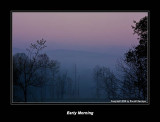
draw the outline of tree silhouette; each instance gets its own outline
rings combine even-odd
[[[48,78],[47,77],[51,75],[46,75],[49,73],[47,72],[56,73],[59,67],[57,61],[51,60],[49,58],[46,54],[41,53],[41,51],[46,47],[45,43],[47,42],[43,39],[40,40],[37,40],[37,42],[33,44],[30,45],[29,49],[27,49],[27,54],[23,53],[18,53],[13,56],[13,84],[22,88],[24,96],[24,101],[27,102],[28,87],[31,86],[40,87],[45,84],[48,80]]]
[[[136,26],[132,26],[133,30],[134,30],[134,34],[136,34],[139,36],[138,41],[139,39],[139,43],[137,46],[133,47],[126,53],[125,53],[123,61],[124,62],[123,66],[121,63],[121,69],[122,67],[124,74],[125,72],[125,78],[123,84],[123,93],[126,94],[130,95],[131,98],[131,95],[133,99],[146,99],[147,95],[147,36],[148,32],[147,27],[147,16],[146,16],[143,18],[138,22],[134,21],[135,25]]]
[[[96,81],[96,94],[98,99],[100,96],[100,92],[103,91],[105,92],[105,95],[108,100],[115,99],[117,99],[118,95],[117,90],[118,92],[118,80],[114,74],[113,71],[112,73],[108,67],[102,67],[96,66],[94,69],[94,78]]]

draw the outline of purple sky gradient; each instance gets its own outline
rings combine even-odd
[[[134,25],[133,20],[138,21],[145,16],[147,16],[147,12],[12,12],[12,40],[13,48],[26,48],[30,43],[43,38],[48,41],[47,42],[48,49],[59,49],[90,50],[88,51],[97,50],[102,50],[108,47],[120,46],[129,47],[138,43],[136,35],[133,35],[133,31],[130,25]]]

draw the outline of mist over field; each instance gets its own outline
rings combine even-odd
[[[77,72],[77,77],[79,81],[79,93],[80,91],[79,97],[84,98],[94,98],[95,96],[95,82],[93,76],[93,68],[97,65],[101,66],[105,66],[109,67],[112,71],[116,71],[116,65],[115,65],[117,61],[123,54],[127,49],[126,47],[122,48],[123,47],[117,47],[114,49],[108,49],[108,51],[102,53],[98,52],[83,51],[77,50],[70,50],[62,49],[52,50],[48,50],[42,51],[47,54],[51,59],[56,60],[59,62],[60,62],[60,72],[67,72],[67,74],[74,80],[75,70],[75,66],[76,64]],[[19,53],[26,52],[25,49],[15,48],[13,48],[13,56],[15,53]]]

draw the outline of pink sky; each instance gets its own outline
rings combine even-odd
[[[43,38],[47,40],[48,48],[56,49],[60,48],[61,49],[81,49],[101,48],[111,46],[130,46],[133,44],[137,44],[136,37],[133,33],[131,26],[134,20],[138,21],[145,16],[147,16],[147,12],[12,12],[12,39],[13,47],[20,48],[24,48],[32,42]]]

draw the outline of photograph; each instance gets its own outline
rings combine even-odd
[[[18,11],[14,10],[10,12],[11,34],[11,68],[11,75],[10,88],[11,92],[10,99],[12,105],[17,104],[74,104],[101,104],[106,105],[117,104],[130,104],[134,105],[139,104],[149,104],[150,96],[149,65],[149,58],[150,54],[149,45],[150,40],[149,35],[150,23],[149,25],[150,16],[149,11],[92,11],[22,11]]]

